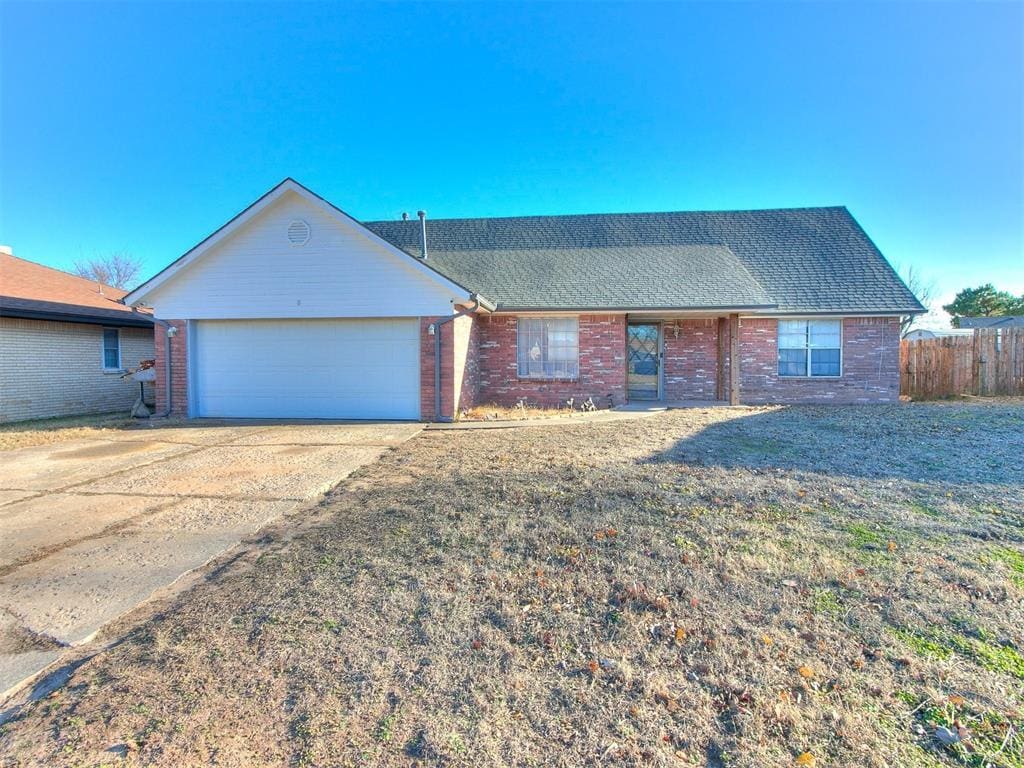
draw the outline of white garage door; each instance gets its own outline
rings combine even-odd
[[[197,321],[190,358],[197,416],[265,418],[419,419],[419,337],[417,319],[326,319],[322,320],[273,320]]]

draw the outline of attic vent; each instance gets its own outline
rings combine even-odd
[[[310,238],[310,228],[307,222],[300,219],[295,219],[290,222],[287,231],[287,240],[294,246],[301,246],[308,242]]]

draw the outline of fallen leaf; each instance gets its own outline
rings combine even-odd
[[[815,674],[814,670],[807,666],[801,666],[798,670],[799,675],[805,679],[809,679],[814,678]]]

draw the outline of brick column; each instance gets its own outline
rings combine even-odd
[[[171,338],[171,416],[188,416],[186,321],[182,320],[167,320],[169,324],[178,330]],[[154,327],[154,345],[156,377],[155,383],[156,403],[156,413],[162,413],[166,408],[165,375],[165,329],[157,323]]]

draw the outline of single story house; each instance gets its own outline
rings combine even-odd
[[[925,311],[845,207],[771,210],[457,219],[360,222],[293,180],[286,179],[158,274],[125,296],[127,304],[151,306],[156,316],[157,410],[198,417],[449,419],[477,404],[561,406],[569,400],[605,407],[636,400],[702,400],[738,403],[882,403],[898,400],[900,316]]]
[[[153,359],[153,322],[147,314],[134,311],[121,301],[127,292],[13,256],[9,247],[0,247],[0,422],[129,410],[139,394],[139,384],[121,380],[121,374],[144,359]]]
[[[958,320],[960,329],[997,329],[1024,328],[1024,316],[1018,315],[1007,315],[1003,316],[961,317]]]
[[[913,341],[925,339],[944,338],[963,336],[968,337],[973,335],[973,331],[966,329],[923,329],[914,329],[906,333],[903,337],[905,341]]]

